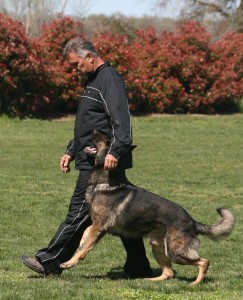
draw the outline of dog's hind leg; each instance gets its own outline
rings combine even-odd
[[[206,275],[209,265],[209,261],[207,259],[201,258],[198,261],[191,263],[191,265],[196,266],[199,272],[197,277],[195,281],[191,283],[191,285],[195,285],[203,281]]]
[[[81,239],[80,245],[78,249],[74,255],[69,261],[65,262],[60,265],[60,268],[64,269],[68,269],[73,267],[77,265],[81,259],[82,261],[86,256],[92,249],[97,242],[104,236],[105,232],[101,231],[99,226],[92,224],[94,225],[92,225],[86,229],[84,239],[85,240]]]
[[[148,278],[149,280],[154,281],[164,280],[175,277],[174,276],[174,272],[172,268],[170,259],[165,255],[166,251],[164,237],[163,233],[162,235],[160,230],[152,232],[149,236],[150,236],[151,241],[150,242],[152,246],[152,250],[155,257],[162,270],[162,274],[160,276],[152,278]]]
[[[167,242],[168,254],[171,259],[174,263],[185,265],[191,265],[197,267],[199,273],[196,279],[191,285],[195,285],[203,281],[207,272],[209,264],[208,259],[200,258],[198,253],[199,247],[199,240],[197,236],[191,233],[187,233],[179,231],[174,228],[169,228],[166,235]]]

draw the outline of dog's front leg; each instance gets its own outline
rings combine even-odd
[[[60,268],[64,269],[68,269],[73,267],[77,265],[79,261],[84,259],[88,253],[90,251],[91,251],[95,244],[104,236],[105,232],[101,231],[99,226],[93,224],[87,228],[82,239],[81,240],[80,245],[77,250],[73,257],[68,261],[61,264]]]
[[[82,238],[81,239],[80,244],[78,249],[81,249],[84,243],[89,236],[90,232],[91,228],[92,230],[92,225],[88,226],[90,227],[87,227],[83,234]]]

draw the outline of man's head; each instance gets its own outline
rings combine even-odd
[[[71,39],[66,45],[63,51],[63,55],[68,61],[70,65],[74,70],[79,72],[82,74],[91,73],[95,71],[99,65],[103,64],[103,62],[98,56],[97,50],[96,49],[94,45],[89,41],[85,40],[85,39],[80,37],[76,37],[76,38]]]

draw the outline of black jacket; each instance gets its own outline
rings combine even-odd
[[[98,68],[94,73],[90,73],[88,79],[84,92],[81,97],[76,116],[74,131],[74,139],[69,142],[66,153],[75,159],[75,167],[78,169],[91,169],[94,162],[93,158],[89,156],[83,151],[85,147],[89,146],[94,147],[91,137],[91,135],[94,129],[101,131],[111,142],[109,153],[116,157],[119,161],[119,167],[126,168],[132,167],[132,161],[130,148],[132,143],[132,137],[131,120],[128,106],[128,102],[126,90],[124,82],[119,74],[109,63],[105,63]]]

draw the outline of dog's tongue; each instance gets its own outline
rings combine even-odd
[[[85,147],[84,150],[84,152],[88,154],[89,155],[93,155],[97,153],[97,149],[93,147]]]

